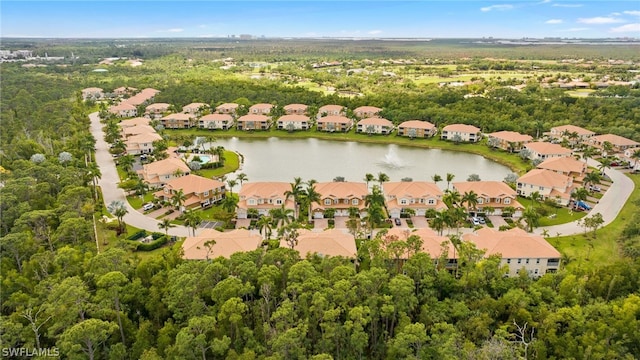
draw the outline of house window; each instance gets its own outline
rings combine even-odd
[[[528,257],[526,260],[526,264],[529,264],[529,260]]]
[[[544,187],[543,186],[539,186],[539,190],[544,190]]]
[[[535,269],[534,270],[534,274],[537,274],[535,275],[539,274],[539,269],[537,268]]]
[[[429,205],[433,205],[435,204],[435,200],[433,199],[429,199],[428,202]]]
[[[483,204],[484,203],[484,199],[482,198],[478,198],[477,202],[479,203],[477,204]]]
[[[538,259],[540,258],[536,259],[536,264],[539,264],[540,263],[540,259]]]
[[[511,203],[511,199],[509,198],[505,198],[504,200],[504,204],[509,204]]]
[[[275,205],[281,205],[283,203],[282,200],[283,199],[276,199],[275,203],[277,204]]]
[[[338,199],[334,199],[334,204],[336,204],[336,205],[340,203],[340,200]]]
[[[518,259],[518,264],[521,264],[522,259]]]
[[[400,202],[400,204],[405,205],[408,203],[406,199],[401,199]]]
[[[511,263],[511,259],[507,259],[507,264],[510,264]]]
[[[249,199],[247,202],[248,205],[256,205],[256,200],[254,199]]]
[[[324,201],[324,205],[331,205],[332,202],[331,199],[325,199]]]
[[[206,191],[202,194],[205,196],[209,196],[209,191]]]
[[[359,202],[358,199],[352,199],[352,202],[351,200],[352,205],[358,205]]]
[[[495,198],[495,202],[497,203],[501,203],[501,199],[499,198]]]
[[[344,199],[343,202],[344,204],[348,205],[349,203],[349,199]]]
[[[422,198],[420,198],[419,201],[420,204],[423,204],[424,203],[424,199]]]

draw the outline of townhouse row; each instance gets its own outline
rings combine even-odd
[[[506,268],[506,275],[512,277],[518,276],[523,270],[532,277],[536,278],[548,273],[553,273],[559,270],[562,255],[541,236],[527,233],[523,230],[516,228],[505,231],[500,231],[489,228],[482,228],[472,233],[462,234],[462,241],[473,244],[479,249],[484,251],[484,257],[500,256],[502,268]],[[186,238],[182,245],[183,259],[194,260],[210,260],[220,257],[229,258],[235,253],[252,251],[262,247],[263,236],[245,229],[240,229],[224,232],[211,229],[206,229],[196,236]],[[338,256],[355,260],[357,256],[356,242],[353,235],[337,229],[331,229],[319,232],[299,228],[297,240],[293,245],[282,239],[279,247],[294,249],[304,258],[310,255],[327,256]],[[434,263],[453,272],[458,265],[459,255],[449,238],[439,235],[429,228],[411,229],[392,228],[381,234],[381,245],[383,250],[395,241],[405,241],[411,236],[418,236],[422,243],[419,251],[428,254]],[[395,261],[405,261],[413,254],[413,250],[406,250]],[[437,264],[444,259],[445,264]]]

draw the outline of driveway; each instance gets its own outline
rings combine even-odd
[[[88,115],[91,122],[90,130],[96,141],[96,149],[95,156],[96,162],[101,171],[102,177],[97,181],[101,189],[105,205],[109,204],[113,201],[119,200],[124,202],[128,212],[123,218],[124,222],[135,227],[153,232],[163,231],[158,226],[159,222],[155,219],[145,215],[132,208],[126,200],[125,194],[123,189],[118,188],[119,179],[114,160],[109,151],[109,145],[104,139],[103,125],[101,123],[97,112]],[[169,235],[184,237],[189,235],[189,229],[183,226],[176,226],[168,230]]]
[[[487,216],[487,217],[491,222],[493,225],[495,229],[499,229],[501,225],[502,226],[508,226],[508,224],[501,215],[492,215],[491,216]]]
[[[602,214],[604,221],[603,227],[609,224],[616,218],[633,191],[635,186],[633,181],[622,172],[618,170],[608,169],[604,172],[614,182],[604,194],[597,204],[593,207],[588,216],[597,213]],[[545,227],[541,227],[534,229],[534,233],[541,235],[543,231],[547,230],[549,234],[558,234],[561,236],[571,235],[585,232],[583,228],[579,225],[577,220],[569,223]],[[592,158],[587,161],[589,166],[597,167],[600,164]]]
[[[422,228],[429,228],[429,225],[428,220],[426,217],[422,216],[412,216],[411,219],[413,223],[414,227],[419,229]]]

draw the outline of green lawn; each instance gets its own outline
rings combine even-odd
[[[196,174],[208,178],[213,178],[221,176],[225,174],[235,172],[239,167],[239,158],[238,154],[232,151],[225,150],[224,155],[225,159],[225,163],[223,167],[214,169],[203,169],[193,172]]]
[[[620,258],[619,248],[617,242],[628,221],[632,219],[633,215],[640,211],[640,175],[627,175],[634,181],[635,189],[617,217],[612,223],[605,227],[598,230],[595,239],[591,233],[553,238],[549,238],[549,242],[571,260],[566,265],[570,268],[580,268],[589,269],[595,266],[600,266],[612,263]]]
[[[549,215],[540,218],[539,222],[539,226],[542,227],[567,223],[570,222],[581,219],[583,217],[588,213],[584,212],[575,212],[566,207],[557,208],[544,205],[542,202],[537,202],[534,204],[530,199],[518,196],[518,201],[526,208],[532,206],[537,208],[539,207],[543,207],[547,209],[549,213]]]
[[[131,196],[127,196],[127,200],[131,206],[135,209],[140,209],[143,205],[144,204],[152,201],[154,197],[152,192],[147,192],[142,199],[137,195]]]

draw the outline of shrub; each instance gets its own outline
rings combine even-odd
[[[166,236],[162,235],[156,239],[152,242],[146,243],[137,242],[136,251],[151,251],[157,249],[161,247],[167,243],[169,239]]]
[[[141,230],[139,231],[128,237],[127,236],[127,240],[137,240],[146,236],[147,234],[145,230]]]
[[[511,226],[507,225],[501,225],[498,230],[501,231],[506,231],[512,228]]]

